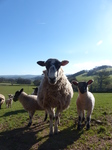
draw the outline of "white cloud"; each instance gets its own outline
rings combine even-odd
[[[102,40],[101,40],[97,42],[97,46],[101,45],[103,42]]]
[[[81,70],[89,70],[99,66],[102,66],[102,65],[109,65],[112,66],[112,61],[109,60],[102,60],[103,61],[93,62],[91,61],[91,62],[82,62],[82,63],[77,63],[73,65],[73,67],[71,66],[72,69],[73,69],[72,73],[75,73],[81,71]],[[74,68],[74,69],[73,68]]]

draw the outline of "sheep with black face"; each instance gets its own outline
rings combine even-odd
[[[37,64],[39,64],[41,66],[45,66],[46,68],[46,70],[44,72],[44,76],[42,80],[41,81],[38,91],[38,98],[37,98],[40,105],[41,106],[48,111],[50,119],[50,135],[52,135],[53,133],[58,133],[58,127],[59,115],[63,110],[67,109],[70,104],[70,101],[73,96],[73,90],[71,84],[68,80],[64,73],[64,72],[61,67],[62,66],[64,66],[68,64],[68,60],[60,61],[56,59],[49,59],[46,61],[38,61]],[[55,122],[54,131],[53,130],[53,121],[54,113],[53,111],[55,107],[56,109],[55,118]]]
[[[39,110],[37,111],[45,111],[45,116],[44,121],[46,121],[47,117],[47,112],[41,107],[40,106],[38,103],[37,99],[37,95],[29,95],[23,91],[23,87],[20,91],[16,91],[14,97],[13,98],[14,102],[15,102],[19,100],[20,102],[23,106],[26,111],[28,111],[29,115],[29,121],[28,126],[31,126],[32,122],[32,119],[35,112],[35,111]]]
[[[87,110],[87,121],[86,128],[89,129],[90,127],[90,123],[91,117],[94,107],[95,103],[95,99],[92,93],[88,91],[88,85],[90,85],[93,81],[94,80],[90,80],[87,82],[82,82],[72,81],[73,84],[77,86],[79,95],[78,96],[76,103],[77,106],[78,118],[79,116],[78,121],[78,129],[81,129],[81,121],[84,121],[85,120],[85,116],[84,111]]]

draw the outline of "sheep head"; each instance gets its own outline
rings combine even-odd
[[[72,83],[77,86],[79,91],[80,91],[81,94],[85,94],[83,93],[87,92],[88,88],[88,85],[93,84],[91,83],[95,80],[90,80],[87,82],[78,82],[73,80]]]
[[[17,102],[16,101],[19,99],[20,94],[23,92],[23,87],[20,91],[16,91],[14,97],[13,96],[13,101]]]
[[[55,85],[60,78],[60,73],[59,75],[60,71],[60,67],[63,66],[67,65],[69,62],[70,61],[65,60],[60,62],[59,60],[55,59],[49,59],[46,61],[38,61],[37,64],[41,66],[45,66],[46,67],[48,82],[50,83],[48,84]]]

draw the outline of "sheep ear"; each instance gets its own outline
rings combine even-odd
[[[73,79],[72,83],[77,86],[78,86],[78,82],[74,80]]]
[[[68,64],[70,62],[66,60],[65,60],[61,62],[61,66],[64,66]]]
[[[46,74],[46,70],[43,70],[43,74]]]
[[[87,83],[87,85],[93,84],[91,83],[95,80],[89,80]]]
[[[45,61],[37,61],[37,64],[41,66],[45,66],[46,65]]]
[[[23,92],[23,87],[20,91],[20,93]]]

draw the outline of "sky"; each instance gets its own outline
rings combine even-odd
[[[36,61],[45,61],[50,58],[55,58],[61,61],[64,60],[68,60],[69,62],[67,65],[62,67],[66,75],[67,74],[72,74],[82,70],[88,70],[98,66],[105,65],[112,65],[112,0],[0,0],[0,69],[0,75],[24,75],[28,74],[37,75],[41,75],[45,68],[38,65]]]

